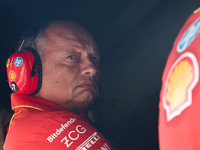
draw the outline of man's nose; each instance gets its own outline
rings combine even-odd
[[[88,59],[84,60],[83,64],[81,65],[83,65],[82,70],[82,75],[88,75],[92,76],[96,74],[97,70],[97,66],[95,66],[95,65],[89,57]]]

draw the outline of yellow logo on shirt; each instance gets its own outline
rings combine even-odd
[[[195,56],[191,53],[187,52],[180,56],[175,62],[170,69],[166,80],[163,95],[163,105],[166,111],[167,115],[167,120],[169,121],[175,117],[176,116],[180,115],[182,111],[192,104],[192,91],[193,89],[196,85],[198,81],[199,77],[199,70],[197,61]]]
[[[170,76],[169,81],[167,87],[166,99],[169,104],[170,109],[173,110],[177,107],[182,103],[183,103],[186,98],[186,92],[188,87],[192,80],[193,76],[192,67],[190,63],[186,60],[182,60],[182,61],[178,63],[178,64],[175,68]]]

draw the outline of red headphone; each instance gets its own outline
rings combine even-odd
[[[16,52],[9,57],[6,63],[7,76],[9,85],[12,91],[17,93],[24,94],[33,94],[37,93],[40,89],[41,88],[42,72],[42,67],[40,58],[38,53],[35,49],[31,48],[26,48],[26,49]]]

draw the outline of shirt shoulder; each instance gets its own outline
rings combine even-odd
[[[42,134],[40,134],[40,140],[37,142],[41,144],[42,145],[40,146],[45,145],[45,149],[47,146],[49,150],[57,148],[62,149],[74,149],[78,150],[85,149],[102,149],[100,148],[108,149],[112,149],[110,144],[103,136],[100,132],[99,132],[92,126],[82,118],[75,114],[67,114],[63,113],[59,112],[61,113],[51,115],[54,117],[48,118],[44,123],[39,130],[42,130]]]
[[[12,145],[16,145],[16,143],[21,143],[21,145],[26,145],[24,149],[28,147],[32,147],[34,149],[39,149],[37,150],[44,149],[53,150],[58,149],[62,150],[67,149],[77,149],[77,150],[86,148],[87,149],[99,149],[103,148],[112,149],[109,142],[105,139],[101,133],[100,133],[92,126],[82,118],[75,114],[70,112],[64,111],[52,111],[48,112],[40,112],[34,115],[27,114],[21,118],[25,121],[15,120],[10,132],[13,133],[7,136],[16,142]],[[16,131],[19,136],[20,132],[18,131],[23,131],[23,135],[22,133],[19,138],[16,135]],[[19,148],[22,150],[23,148]],[[22,143],[27,143],[23,144]],[[32,148],[27,148],[30,149]]]

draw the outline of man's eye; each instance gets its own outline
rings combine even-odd
[[[66,58],[68,59],[75,59],[77,57],[75,55],[71,55]]]
[[[68,56],[67,56],[66,60],[68,61],[66,62],[75,63],[79,61],[79,57],[76,55],[70,55]]]
[[[98,62],[100,60],[96,57],[91,57],[91,60],[94,61]]]

